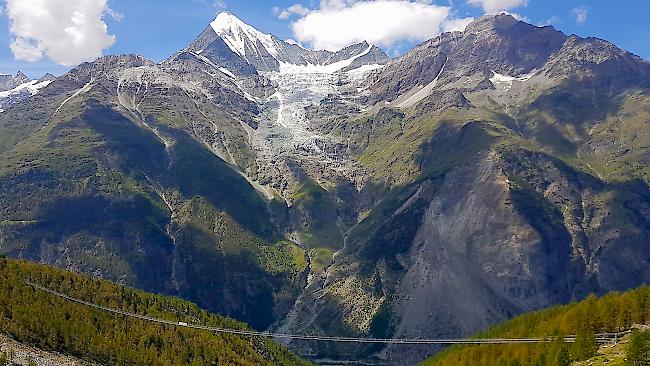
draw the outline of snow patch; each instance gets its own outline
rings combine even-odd
[[[489,79],[494,86],[498,89],[502,89],[508,91],[512,88],[514,82],[516,81],[521,82],[525,82],[531,78],[536,73],[536,69],[530,72],[530,73],[517,76],[512,76],[496,73],[498,72],[493,71],[493,76]]]
[[[69,97],[63,101],[60,105],[55,111],[52,116],[53,117],[63,108],[65,104],[74,98],[78,96],[86,93],[91,89],[94,84],[94,78],[90,78],[92,79],[82,87],[76,91]]]
[[[224,67],[219,67],[219,70],[223,73],[234,79],[236,78],[235,75],[226,68]]]
[[[349,74],[362,74],[373,71],[378,70],[384,67],[384,65],[378,64],[371,64],[367,65],[363,65],[355,69],[346,72]]]
[[[220,68],[215,64],[211,61],[211,60],[204,56],[198,53],[191,52],[192,56],[193,55],[205,63],[215,68]]]
[[[432,82],[427,85],[416,92],[405,100],[398,104],[398,107],[402,108],[406,108],[411,107],[430,95],[437,84],[439,79],[445,68],[446,62],[441,68],[441,69]]]
[[[355,60],[368,54],[371,50],[373,46],[371,44],[365,51],[350,58],[326,65],[315,64],[299,65],[281,62],[280,63],[280,74],[333,74],[351,65]]]
[[[34,80],[22,84],[10,90],[0,92],[0,98],[4,98],[27,91],[32,95],[34,95],[53,81],[49,80],[39,82],[38,80]]]
[[[285,42],[286,43],[291,45],[295,45],[300,47],[303,48],[300,43],[299,43],[296,41],[292,39],[286,39]]]

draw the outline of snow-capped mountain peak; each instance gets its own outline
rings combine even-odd
[[[31,80],[21,72],[18,72],[15,76],[3,74],[0,74],[0,113],[17,103],[22,101],[37,93],[51,83],[55,78],[52,74],[47,74],[43,77],[37,80]]]
[[[260,45],[269,54],[275,57],[278,55],[278,43],[274,37],[268,34],[264,34],[253,27],[245,23],[230,12],[223,12],[218,14],[214,21],[210,25],[217,35],[222,38],[228,47],[235,53],[247,61],[247,51],[253,51],[260,53]]]
[[[223,12],[218,14],[207,29],[185,50],[206,57],[214,64],[227,68],[236,74],[249,75],[253,72],[277,72],[287,65],[291,67],[307,67],[310,71],[334,64],[348,66],[352,69],[367,65],[383,64],[388,60],[388,56],[378,48],[363,42],[336,52],[321,50],[314,50],[303,47],[295,41],[284,41],[273,35],[262,32],[241,20],[230,12]],[[342,69],[333,66],[322,70]]]

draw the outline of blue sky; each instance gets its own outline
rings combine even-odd
[[[236,0],[217,1],[211,0],[109,0],[108,6],[119,16],[104,15],[102,19],[106,23],[108,34],[116,36],[113,45],[104,50],[103,54],[137,53],[156,61],[160,61],[185,46],[213,20],[217,12],[226,9],[260,30],[268,33],[272,33],[283,39],[297,37],[291,25],[306,15],[294,14],[286,19],[278,19],[279,11],[300,3],[304,8],[318,11],[323,9],[325,2],[340,3],[339,7],[351,6],[364,0],[326,0],[322,3],[314,0],[280,0],[276,1]],[[448,18],[464,18],[481,16],[485,12],[485,8],[469,2],[505,3],[508,11],[516,14],[534,24],[550,24],[568,34],[574,33],[583,36],[593,36],[609,40],[622,47],[650,61],[650,23],[647,19],[650,9],[650,1],[629,1],[523,0],[435,0],[429,2],[442,7],[449,7]],[[9,0],[0,19],[0,73],[14,73],[21,70],[31,77],[38,77],[47,72],[62,74],[70,68],[56,63],[45,56],[34,62],[16,60],[10,46],[17,36],[10,31]],[[390,45],[382,45],[389,53],[395,55],[408,50],[416,41],[408,40],[392,40]],[[328,29],[309,29],[311,36],[318,32],[328,32]],[[12,0],[21,2],[40,1],[36,0]]]

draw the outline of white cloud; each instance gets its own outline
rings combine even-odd
[[[509,15],[513,17],[517,20],[528,23],[532,23],[532,22],[528,17],[521,15],[520,14],[507,11],[500,11],[502,12],[498,12],[498,14],[505,14]]]
[[[124,15],[110,8],[108,8],[106,12],[112,19],[118,22],[120,22],[124,19]]]
[[[442,31],[444,32],[463,31],[475,18],[449,18],[442,23]]]
[[[192,0],[193,2],[198,3],[202,3],[206,5],[210,5],[215,9],[218,11],[222,11],[226,9],[227,5],[226,1],[222,0]]]
[[[227,4],[225,1],[221,0],[213,0],[212,3],[212,5],[215,9],[220,10],[224,10],[227,8]]]
[[[554,15],[549,18],[538,23],[538,26],[547,26],[552,25],[558,22],[559,21],[559,17]]]
[[[513,9],[527,4],[529,0],[467,0],[467,3],[474,6],[481,6],[486,14],[493,14],[502,11]]]
[[[286,19],[290,17],[295,14],[295,15],[304,16],[308,14],[311,10],[300,4],[295,4],[285,9],[274,8],[274,12],[279,19]]]
[[[13,41],[10,47],[15,58],[19,60],[23,60],[31,62],[37,61],[43,57],[43,47],[37,42],[33,40],[25,38],[18,38]]]
[[[108,5],[106,0],[7,0],[7,13],[10,20],[10,31],[14,39],[10,47],[16,59],[31,61],[36,61],[45,56],[62,65],[72,66],[82,62],[92,60],[102,55],[103,50],[113,45],[116,37],[108,34],[108,29],[102,18],[108,11]]]
[[[296,45],[302,47],[303,47],[300,43],[293,39],[289,38],[285,40],[286,43]]]
[[[462,30],[472,19],[454,19],[450,7],[435,5],[431,1],[387,0],[322,0],[318,9],[306,12],[304,16],[292,23],[291,27],[295,38],[302,43],[309,44],[316,49],[337,50],[354,43],[365,41],[381,46],[390,47],[404,41],[412,42],[421,41],[435,37],[444,31]]]
[[[588,10],[586,7],[583,6],[572,9],[572,13],[575,17],[577,23],[579,24],[583,24],[586,22],[588,15]]]

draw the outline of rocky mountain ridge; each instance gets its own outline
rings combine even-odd
[[[333,66],[336,70],[355,65],[358,67],[367,64],[383,64],[388,60],[388,56],[380,49],[365,42],[349,46],[336,52],[310,50],[293,43],[287,43],[272,35],[263,33],[245,23],[229,12],[221,12],[210,25],[212,32],[208,29],[187,49],[200,55],[207,51],[208,58],[231,59],[233,55],[228,55],[228,50],[259,72],[280,71],[284,68],[294,66]],[[219,47],[222,43],[227,46],[227,50]],[[347,65],[337,65],[337,64],[348,61]]]
[[[19,72],[15,75],[0,75],[0,112],[5,110],[18,103],[30,97],[35,94],[56,78],[52,75],[48,74],[37,80],[31,80],[21,72]]]
[[[136,55],[106,57],[73,69],[24,102],[0,115],[0,251],[106,277],[121,282],[190,299],[211,310],[249,322],[255,327],[297,333],[412,338],[464,336],[520,313],[598,293],[634,287],[650,279],[650,208],[649,63],[607,42],[564,35],[551,27],[534,27],[505,14],[477,19],[463,32],[444,33],[394,60],[365,42],[337,52],[309,51],[258,31],[225,12],[186,48],[158,65]],[[343,354],[356,358],[415,363],[435,351],[428,348],[393,346],[384,348],[292,342],[292,348],[326,357]]]
[[[345,236],[345,245],[325,271],[314,277],[295,313],[303,315],[290,321],[294,331],[351,332],[403,338],[431,338],[470,333],[520,312],[582,298],[590,292],[604,293],[611,288],[631,288],[649,275],[646,270],[648,241],[644,236],[648,229],[648,111],[639,102],[648,98],[649,63],[604,41],[566,36],[550,27],[539,28],[503,15],[475,20],[464,32],[447,33],[420,46],[367,78],[362,92],[375,116],[342,121],[334,130],[348,137],[348,147],[367,173],[393,187]],[[432,350],[389,345],[380,355],[390,360],[416,360]],[[371,349],[333,349],[331,354],[375,352]],[[618,224],[634,217],[634,230],[619,230]],[[614,141],[607,131],[622,131],[621,139]],[[323,116],[331,112],[323,102],[318,111]],[[604,171],[596,167],[596,160],[606,161]],[[437,328],[428,324],[444,324]]]
[[[29,79],[23,72],[19,72],[15,75],[4,74],[0,75],[0,87],[3,91],[12,89],[24,83],[29,81]]]

